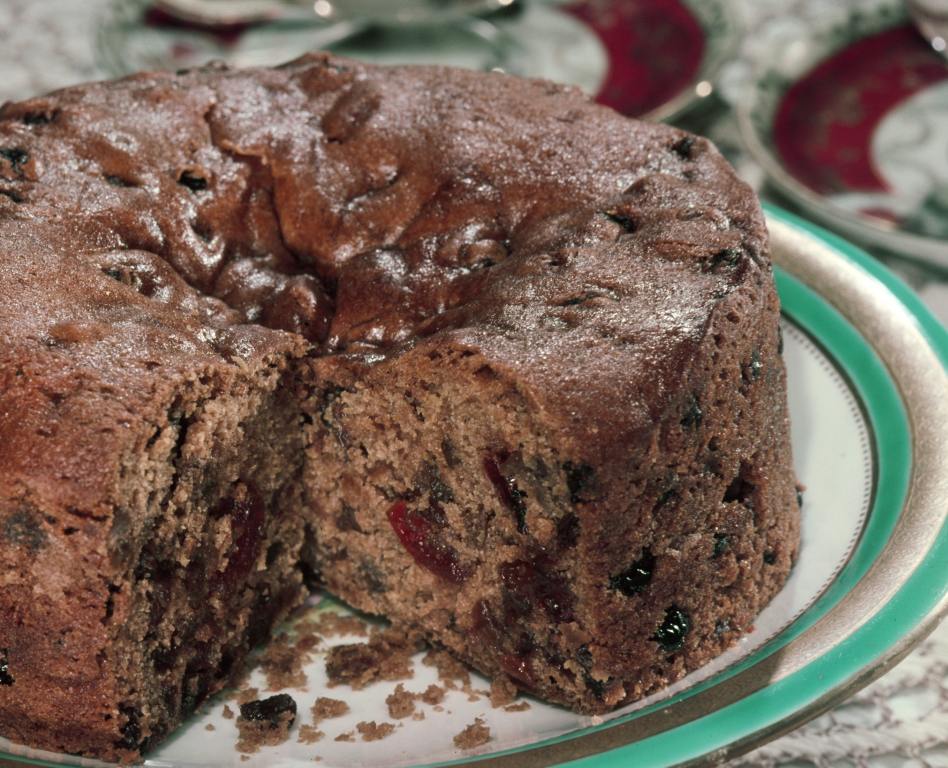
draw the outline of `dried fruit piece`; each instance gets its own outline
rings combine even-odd
[[[609,588],[630,596],[640,593],[648,586],[651,581],[655,566],[655,558],[647,548],[640,558],[624,571],[610,578]]]
[[[736,266],[739,262],[742,255],[740,248],[734,247],[727,247],[714,252],[706,263],[706,269],[712,271],[724,268],[728,268]]]
[[[241,705],[237,726],[240,734],[237,749],[242,752],[256,752],[262,745],[274,746],[282,743],[288,739],[290,729],[296,720],[297,708],[295,700],[287,694],[279,694],[266,699],[250,701]]]
[[[689,404],[680,422],[683,427],[690,428],[697,428],[701,424],[703,417],[703,413],[696,395],[692,394],[690,400]]]
[[[551,619],[559,624],[573,620],[573,608],[575,597],[569,587],[567,580],[542,563],[539,558],[531,561],[520,560],[502,564],[499,571],[503,585],[524,609],[520,611],[521,615],[528,614],[532,606],[541,605]]]
[[[585,502],[598,500],[599,494],[596,482],[596,472],[589,464],[577,463],[568,460],[563,466],[563,470],[566,474],[566,487],[569,492],[569,500],[574,504],[581,504]]]
[[[617,209],[603,211],[603,215],[620,226],[628,233],[632,233],[636,231],[637,225],[635,221],[630,214]]]
[[[178,177],[178,183],[186,187],[193,192],[205,191],[208,187],[208,180],[189,170],[183,170]]]
[[[531,667],[531,661],[534,649],[533,640],[525,632],[515,639],[502,629],[500,622],[493,615],[487,601],[481,599],[473,607],[471,612],[472,628],[474,632],[500,659],[501,665],[506,673],[515,680],[531,688],[535,684]]]
[[[671,146],[671,150],[684,159],[692,159],[692,156],[695,143],[694,137],[690,136],[685,136],[675,141]]]
[[[29,155],[27,151],[17,147],[0,147],[0,156],[10,162],[13,171],[19,175],[22,171],[22,167],[29,162]]]
[[[517,530],[523,534],[526,530],[526,505],[524,501],[527,494],[519,489],[517,483],[514,478],[504,476],[498,465],[503,463],[505,458],[499,460],[489,455],[484,458],[483,465],[486,476],[494,486],[501,502],[514,513]]]
[[[758,349],[753,349],[750,360],[742,369],[742,377],[745,383],[749,383],[758,380],[763,370],[763,365],[760,359],[760,353]]]
[[[123,737],[117,742],[117,746],[127,749],[139,749],[141,742],[141,732],[140,723],[141,711],[135,707],[124,705],[119,705],[119,711],[125,717],[125,721],[119,729]]]
[[[427,515],[414,509],[409,509],[405,501],[399,500],[390,507],[387,514],[390,524],[403,546],[419,565],[445,580],[457,584],[464,582],[470,575],[470,571],[459,562],[457,552],[442,540],[438,526],[431,519],[437,516],[437,510],[432,507],[432,512]]]
[[[0,647],[0,685],[4,685],[8,686],[12,685],[15,681],[9,669],[8,654],[8,650]]]
[[[677,606],[673,605],[668,608],[663,622],[656,632],[652,639],[658,642],[663,649],[670,652],[680,650],[683,646],[685,639],[691,628],[691,623],[689,615]]]
[[[218,591],[229,589],[249,574],[259,554],[264,536],[266,520],[266,511],[262,498],[251,486],[238,482],[233,495],[222,500],[213,514],[217,517],[227,516],[231,519],[232,543],[226,567],[218,576],[216,587]]]
[[[240,705],[240,717],[245,720],[267,722],[276,727],[286,719],[287,712],[291,715],[290,722],[295,720],[297,709],[296,701],[289,695],[284,693],[261,700],[254,700]]]

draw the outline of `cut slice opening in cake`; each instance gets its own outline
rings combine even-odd
[[[120,749],[139,750],[163,736],[168,723],[184,720],[208,696],[231,682],[242,671],[244,658],[307,595],[299,567],[304,528],[302,411],[292,395],[296,373],[285,361],[267,361],[257,371],[228,376],[212,375],[186,384],[147,437],[143,452],[136,450],[122,471],[127,508],[117,510],[110,541],[114,560],[121,567],[109,588],[111,602],[103,620],[122,652],[107,659],[126,688],[123,694]]]

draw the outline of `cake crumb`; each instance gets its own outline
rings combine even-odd
[[[211,732],[216,730],[215,726],[213,724],[209,723],[205,725],[205,730]]]
[[[394,723],[377,723],[374,721],[364,721],[359,723],[355,726],[362,737],[362,740],[368,742],[381,740],[389,736],[395,729]]]
[[[319,615],[315,620],[302,622],[298,625],[299,629],[319,635],[325,638],[350,635],[363,637],[368,636],[368,626],[365,621],[355,616],[338,613],[332,611],[328,611]]]
[[[322,731],[318,730],[315,726],[309,725],[302,725],[299,730],[298,738],[298,742],[307,745],[319,742],[325,735]]]
[[[279,694],[266,699],[249,701],[240,706],[240,715],[236,721],[239,733],[237,748],[241,753],[252,753],[258,751],[261,746],[276,746],[288,740],[290,730],[295,721],[297,710],[296,702],[287,694]]]
[[[454,744],[461,749],[471,749],[487,743],[490,739],[490,729],[485,724],[483,719],[475,717],[475,721],[459,733],[453,737]]]
[[[322,720],[340,717],[350,712],[349,704],[342,700],[325,697],[318,697],[312,707],[312,712],[315,724]]]
[[[326,658],[326,670],[330,686],[347,684],[354,689],[360,689],[377,680],[403,680],[413,677],[411,658],[418,646],[419,638],[416,634],[390,629],[378,632],[366,643],[341,644],[330,649]]]
[[[342,733],[335,737],[334,741],[339,742],[354,742],[355,740],[354,733],[351,731]]]
[[[433,706],[433,710],[440,713],[445,711],[444,707],[440,705]]]
[[[267,677],[267,689],[276,691],[288,688],[301,688],[307,685],[308,680],[303,668],[304,664],[311,659],[309,652],[300,650],[295,644],[291,644],[289,636],[283,633],[270,641],[260,658],[260,666]]]
[[[504,707],[504,711],[509,712],[522,712],[531,709],[530,703],[524,700],[516,703],[509,704]]]
[[[295,648],[302,654],[308,654],[316,649],[320,643],[320,639],[317,635],[311,634],[304,634],[298,638],[295,644]]]
[[[250,760],[250,756],[247,754],[241,754],[239,759],[243,762]]]
[[[492,708],[499,708],[510,704],[515,701],[518,694],[518,690],[508,676],[500,675],[492,680],[490,690],[490,700]]]
[[[412,714],[412,720],[417,721],[425,720],[426,716],[424,711],[417,711]]]
[[[393,693],[386,697],[386,702],[390,717],[397,719],[405,718],[413,714],[415,710],[415,700],[419,694],[414,694],[405,690],[403,685],[400,682],[396,687]]]
[[[235,714],[233,710],[226,704],[223,707],[222,714],[223,718],[229,720],[234,718]]]
[[[447,688],[454,689],[458,687],[454,681],[460,681],[462,686],[470,686],[470,676],[468,670],[464,664],[456,659],[447,652],[439,649],[430,649],[421,662],[426,665],[435,667],[441,680]]]
[[[432,683],[422,694],[421,698],[424,703],[431,705],[438,705],[445,699],[445,690],[441,687]]]

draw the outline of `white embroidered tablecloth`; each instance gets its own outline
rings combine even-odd
[[[733,762],[733,766],[762,766],[840,768],[948,768],[948,621],[894,670],[825,715]],[[0,101],[21,98],[69,84],[105,76],[96,61],[96,34],[100,13],[109,0],[0,0]],[[726,67],[720,80],[725,99],[736,99],[756,57],[765,56],[770,48],[824,23],[827,15],[839,14],[845,7],[874,0],[741,0],[748,29],[738,58]],[[905,260],[886,257],[886,264],[912,285],[942,322],[948,324],[948,275]],[[731,116],[724,114],[705,129],[723,147],[746,179],[759,185],[763,174],[740,150],[740,141]]]

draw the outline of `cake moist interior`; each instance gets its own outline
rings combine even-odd
[[[315,54],[276,69],[233,71],[217,67],[82,86],[0,108],[0,735],[31,746],[133,761],[244,670],[245,656],[317,586],[425,636],[489,676],[579,712],[601,713],[655,691],[710,660],[740,637],[787,578],[799,540],[776,298],[760,206],[709,142],[673,128],[627,120],[562,85],[429,67],[382,68]]]

